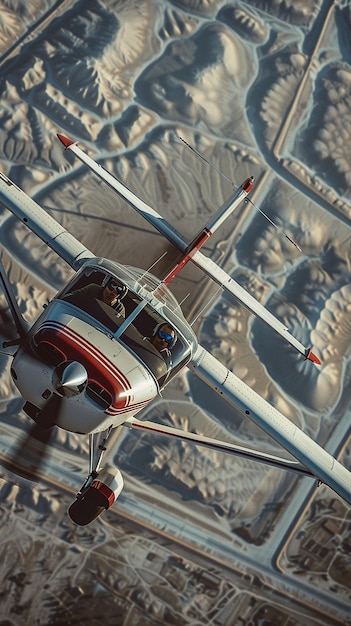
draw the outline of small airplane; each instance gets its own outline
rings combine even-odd
[[[320,364],[318,357],[294,337],[287,328],[219,266],[201,252],[201,247],[247,196],[253,186],[253,178],[248,177],[190,242],[158,213],[90,157],[72,140],[59,133],[60,142],[171,242],[180,251],[180,257],[162,280],[142,269],[122,265],[114,261],[97,257],[4,174],[0,173],[0,201],[75,270],[75,275],[47,305],[31,327],[21,315],[12,286],[1,262],[0,279],[19,336],[3,344],[16,346],[11,368],[11,376],[23,399],[25,413],[34,420],[36,427],[47,430],[55,426],[71,432],[89,436],[89,474],[69,509],[70,518],[78,525],[87,525],[112,505],[123,490],[123,479],[119,469],[102,463],[107,441],[112,429],[120,426],[163,434],[309,476],[327,484],[342,498],[351,504],[351,473],[331,455],[230,371],[199,344],[192,328],[183,315],[181,308],[169,288],[169,284],[188,262],[195,263],[225,291],[241,301],[248,309],[277,332],[314,367]],[[243,412],[290,453],[295,460],[286,459],[201,435],[139,419],[135,416],[161,393],[162,389],[186,366],[230,404]]]

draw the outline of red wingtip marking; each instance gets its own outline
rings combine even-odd
[[[68,138],[62,134],[57,134],[57,136],[62,143],[65,147],[65,148],[69,148],[71,145],[75,143],[75,142]]]
[[[251,177],[245,180],[241,187],[247,193],[248,193],[252,190],[254,182],[254,178],[252,175]]]
[[[321,364],[321,362],[319,358],[313,353],[311,349],[310,348],[306,356],[306,359],[311,361],[319,365]]]

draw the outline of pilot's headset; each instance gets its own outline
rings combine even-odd
[[[124,284],[119,281],[119,280],[112,277],[107,277],[103,282],[103,287],[107,286],[111,283],[113,283],[117,285],[117,289],[115,290],[117,301],[115,305],[114,304],[113,308],[119,307],[118,306],[123,298],[127,295],[128,291],[128,287]]]
[[[163,326],[168,325],[173,328],[172,326],[173,325],[166,323],[168,322],[162,322],[158,324],[157,324],[153,330],[152,335],[152,337],[155,337],[158,333],[158,332]],[[174,335],[174,336],[173,340],[169,343],[167,347],[171,350],[173,348],[177,341],[177,334],[175,330],[173,329]]]

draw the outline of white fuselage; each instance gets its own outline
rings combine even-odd
[[[90,323],[83,312],[60,300],[53,300],[31,329],[26,344],[17,351],[12,366],[12,376],[23,398],[40,409],[44,408],[47,401],[55,391],[53,380],[54,371],[59,362],[71,360],[81,363],[86,369],[88,376],[87,386],[85,390],[73,397],[62,399],[56,424],[66,430],[86,434],[100,431],[112,426],[118,426],[128,417],[136,414],[158,394],[158,386],[155,379],[136,354],[104,329]]]

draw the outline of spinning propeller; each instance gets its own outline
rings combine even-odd
[[[58,420],[59,413],[64,398],[69,398],[80,393],[85,389],[87,381],[87,372],[83,365],[75,361],[64,361],[55,368],[53,376],[53,384],[57,393],[52,393],[41,411],[34,410],[28,402],[24,407],[26,412],[35,422],[30,431],[22,438],[14,451],[3,464],[5,468],[29,480],[39,481],[41,472],[49,455],[49,447],[52,441],[53,428]]]

